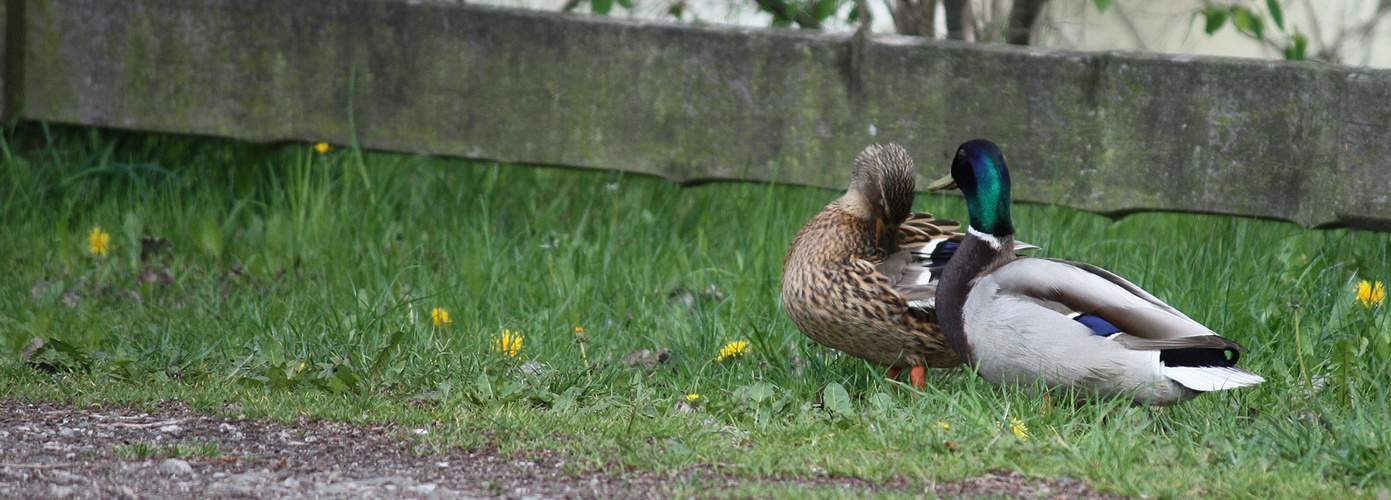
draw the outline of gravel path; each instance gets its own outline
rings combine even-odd
[[[1075,481],[1043,481],[1008,472],[931,485],[900,480],[879,484],[852,478],[743,478],[698,468],[670,476],[617,467],[601,472],[575,473],[566,470],[563,455],[542,453],[537,461],[506,459],[487,449],[420,457],[404,445],[407,428],[382,425],[365,426],[305,419],[288,426],[267,420],[219,418],[195,413],[179,402],[165,403],[152,413],[122,406],[76,408],[54,403],[0,399],[0,498],[511,498],[669,498],[668,481],[698,479],[705,485],[732,487],[746,481],[801,484],[814,488],[916,492],[929,490],[946,497],[1106,498]],[[176,444],[185,458],[165,458]],[[216,443],[216,453],[198,452],[210,443]]]

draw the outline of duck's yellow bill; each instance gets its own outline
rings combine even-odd
[[[927,191],[937,191],[951,189],[956,189],[957,185],[954,179],[949,175],[948,175],[933,182],[927,186]]]

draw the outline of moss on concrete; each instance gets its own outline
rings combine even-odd
[[[943,172],[955,145],[977,136],[1001,143],[1015,173],[1017,198],[1115,214],[1146,210],[1202,211],[1291,220],[1309,226],[1348,224],[1383,230],[1391,225],[1391,72],[1302,63],[1047,50],[882,36],[860,44],[844,36],[799,31],[708,28],[402,0],[261,0],[210,2],[199,0],[34,0],[29,15],[26,118],[148,130],[214,135],[250,140],[351,142],[353,131],[365,148],[641,172],[688,183],[723,179],[772,180],[843,188],[854,156],[868,143],[897,141],[910,149],[926,177]]]

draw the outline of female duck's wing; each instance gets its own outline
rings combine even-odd
[[[878,272],[888,278],[890,288],[902,296],[912,308],[930,310],[935,305],[936,284],[947,261],[959,245],[964,234],[957,232],[962,226],[958,221],[937,218],[927,213],[913,213],[900,225],[897,235],[898,250],[876,266]]]
[[[937,218],[928,213],[912,213],[899,227],[897,235],[897,243],[900,248],[911,249],[917,249],[925,247],[934,247],[939,243],[955,235],[960,235],[961,223],[954,220]]]
[[[964,239],[965,233],[960,232],[961,223],[954,220],[937,218],[927,213],[913,213],[899,228],[897,242],[899,248],[911,252],[915,263],[932,268],[944,267]],[[1016,252],[1026,250],[1039,249],[1039,247],[1028,243],[1015,241],[1014,248]]]
[[[928,213],[912,213],[900,226],[897,235],[897,243],[899,250],[877,265],[877,271],[888,278],[892,289],[905,297],[912,308],[932,309],[935,305],[936,285],[947,263],[959,246],[965,235],[959,231],[962,223],[954,220],[937,218]],[[1014,249],[1018,251],[1040,248],[1027,243],[1016,242]]]

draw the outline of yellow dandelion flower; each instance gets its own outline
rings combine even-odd
[[[938,429],[946,430],[950,429],[950,424],[946,422],[940,421],[939,421],[933,426]]]
[[[453,322],[448,312],[442,308],[435,308],[431,310],[431,317],[434,325],[439,326],[451,325]]]
[[[492,350],[508,355],[506,356],[516,357],[522,347],[524,337],[519,333],[508,330],[503,330],[501,337],[494,337]]]
[[[1379,281],[1373,282],[1363,280],[1358,283],[1357,287],[1356,300],[1360,302],[1367,307],[1377,306],[1385,299],[1386,291],[1384,283]]]
[[[313,150],[320,154],[324,154],[328,153],[332,149],[331,145],[325,142],[321,142],[313,145]]]
[[[92,229],[89,236],[89,244],[90,242],[89,252],[96,255],[105,257],[109,253],[111,235],[98,226]]]
[[[1011,430],[1020,440],[1027,440],[1029,436],[1027,425],[1021,420],[1014,417],[1011,421]]]
[[[694,393],[690,393],[692,394],[687,394],[685,397],[687,402],[695,402],[701,398],[700,394]]]
[[[750,342],[742,340],[728,342],[720,351],[717,357],[717,361],[722,361],[728,358],[743,356],[748,349]]]

